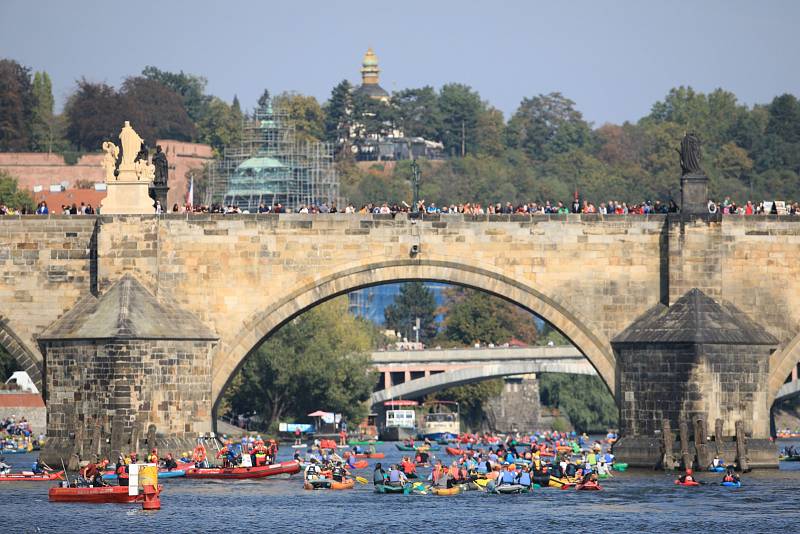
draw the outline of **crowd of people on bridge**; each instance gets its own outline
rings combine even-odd
[[[645,200],[637,203],[630,203],[613,200],[597,203],[576,198],[570,204],[557,201],[545,201],[514,203],[510,201],[484,204],[471,202],[438,205],[434,202],[420,201],[416,209],[423,218],[427,215],[457,214],[470,215],[562,215],[571,214],[638,215],[677,213],[680,209],[674,201],[665,202]],[[333,213],[394,215],[398,213],[408,213],[414,211],[407,203],[370,202],[357,207],[351,203],[343,207],[337,207],[336,203],[322,202],[318,204],[302,205],[293,210],[280,203],[273,205],[261,203],[254,213],[277,213],[325,214]],[[800,202],[754,202],[750,200],[740,204],[726,196],[722,201],[708,200],[708,213],[716,214],[749,216],[754,215],[782,214],[794,216],[800,215]],[[30,214],[45,215],[53,213],[69,215],[92,215],[98,212],[89,204],[73,205],[62,205],[60,211],[51,210],[43,200],[32,213],[26,207],[14,208],[0,203],[0,215],[25,215]],[[171,213],[201,213],[230,214],[253,213],[236,205],[212,204],[188,204],[184,205],[174,204]],[[158,213],[163,213],[159,205]]]

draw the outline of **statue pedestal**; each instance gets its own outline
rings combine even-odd
[[[149,189],[149,194],[151,198],[155,201],[159,201],[161,205],[164,212],[170,211],[171,207],[167,205],[167,195],[170,188],[166,185],[151,185]]]
[[[687,214],[692,214],[696,215],[703,214],[708,214],[708,177],[702,174],[686,174],[681,177],[681,212]]]
[[[118,178],[107,183],[107,196],[101,201],[100,210],[100,215],[123,214],[155,214],[154,201],[149,195],[150,182],[146,180],[139,180],[134,170],[120,170]]]

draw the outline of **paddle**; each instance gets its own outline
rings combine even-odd
[[[355,480],[361,484],[364,485],[368,483],[368,481],[367,479],[363,477],[358,476],[354,478],[356,479]]]

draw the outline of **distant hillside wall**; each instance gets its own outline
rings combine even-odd
[[[76,164],[70,165],[65,163],[63,156],[57,154],[35,153],[0,153],[0,170],[4,170],[17,179],[19,188],[32,191],[36,185],[48,190],[51,185],[65,184],[67,189],[74,189],[76,181],[104,182],[104,177],[101,165],[102,153],[87,154],[80,157]],[[188,187],[187,173],[192,169],[201,169],[204,164],[211,161],[213,154],[210,145],[169,140],[157,140],[156,144],[160,144],[167,155],[169,163],[169,181],[170,189],[168,197],[169,208],[176,203],[183,205]]]

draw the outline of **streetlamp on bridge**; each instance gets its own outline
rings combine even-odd
[[[411,164],[412,176],[412,213],[418,213],[419,209],[418,205],[419,203],[419,193],[420,171],[419,167],[416,160],[412,160]]]

